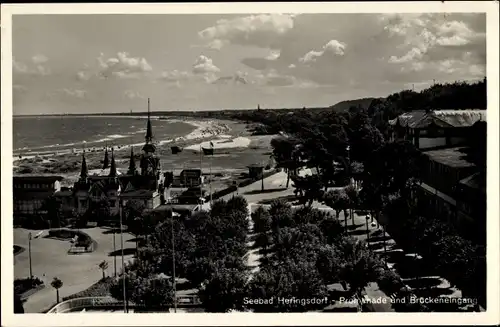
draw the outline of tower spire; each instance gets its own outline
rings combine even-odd
[[[112,177],[116,177],[117,175],[116,165],[114,157],[114,150],[112,146],[111,153],[111,163],[109,176]]]
[[[129,165],[128,171],[127,174],[130,175],[135,175],[136,173],[136,168],[134,156],[133,147],[131,146],[130,160]]]
[[[85,150],[83,150],[82,155],[82,163],[80,176],[80,180],[86,180],[86,179],[88,176],[88,172],[85,155]]]
[[[148,114],[147,125],[147,129],[145,139],[146,137],[146,143],[151,143],[152,141],[153,136],[151,123],[150,116],[150,98],[148,98]]]
[[[106,143],[105,149],[103,165],[103,169],[105,169],[109,167],[109,161],[107,148],[108,148]]]

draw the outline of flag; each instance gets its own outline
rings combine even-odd
[[[171,149],[172,154],[177,154],[181,152],[182,152],[183,148],[182,148],[178,146],[172,146]]]

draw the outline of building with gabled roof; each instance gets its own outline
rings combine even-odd
[[[466,109],[462,110],[418,110],[404,113],[394,119],[389,120],[389,124],[393,129],[392,139],[405,139],[411,141],[418,149],[428,149],[447,146],[458,146],[464,144],[469,128],[479,121],[486,121],[486,110],[474,109]]]
[[[61,189],[61,185],[60,183],[63,178],[62,176],[13,176],[13,212],[14,216],[20,216],[37,214],[46,200]]]
[[[140,161],[140,171],[137,171],[133,149],[131,148],[130,160],[128,169],[125,173],[117,170],[113,149],[111,149],[111,158],[108,168],[108,153],[106,149],[105,153],[104,164],[102,169],[91,174],[88,171],[84,152],[82,155],[82,165],[79,180],[74,184],[73,193],[76,199],[76,210],[80,215],[86,212],[92,204],[102,201],[108,201],[111,215],[115,215],[119,213],[120,205],[125,206],[129,201],[138,202],[146,209],[153,209],[159,206],[164,198],[164,175],[161,171],[160,159],[156,154],[156,146],[153,141],[153,131],[150,117],[149,102],[148,98],[148,113],[147,126],[145,138],[145,145],[143,146]]]

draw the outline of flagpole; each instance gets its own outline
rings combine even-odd
[[[200,210],[201,212],[202,205],[201,200],[203,196],[202,185],[203,184],[202,181],[203,176],[202,165],[202,159],[203,155],[202,150],[203,152],[202,146],[202,142],[200,145],[200,179],[199,183],[200,191],[200,198],[198,202],[200,203]]]
[[[210,209],[212,206],[212,189],[211,185],[212,179],[212,160],[214,152],[214,149],[213,144],[214,143],[210,142],[212,153],[211,151],[211,155],[209,164],[209,176],[210,178],[209,183],[210,201]]]
[[[123,230],[122,209],[121,199],[119,199],[119,212],[120,224],[121,244],[122,269],[123,281],[123,289],[124,307],[124,311],[126,314],[128,310],[127,305],[126,283],[126,277],[124,261],[124,247]]]
[[[174,227],[174,216],[172,202],[172,197],[170,197],[169,200],[170,204],[171,222],[171,228],[172,248],[172,269],[173,281],[174,309],[174,313],[178,312],[177,311],[177,302],[176,283],[176,279],[175,264],[176,266],[175,257],[175,248]]]

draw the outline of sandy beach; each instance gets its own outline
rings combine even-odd
[[[220,149],[241,148],[245,148],[250,145],[251,141],[249,137],[238,137],[231,139],[226,139],[218,140],[206,141],[186,147],[186,149],[195,151],[199,151],[203,148],[210,148],[211,146],[210,142],[212,142],[214,150]]]

